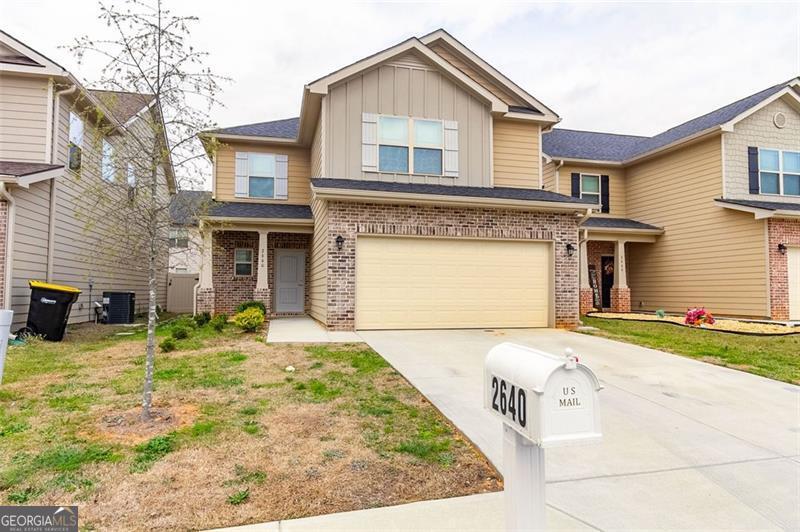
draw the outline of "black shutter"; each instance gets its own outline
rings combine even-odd
[[[601,175],[601,213],[610,213],[609,194],[609,175]]]
[[[571,173],[571,197],[580,197],[580,173]]]
[[[759,194],[760,190],[759,175],[759,162],[758,147],[748,147],[748,162],[749,184],[749,194]]]

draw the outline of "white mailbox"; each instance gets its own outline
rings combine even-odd
[[[510,343],[503,343],[490,350],[485,360],[485,407],[509,426],[534,443],[543,447],[548,447],[587,442],[601,438],[598,392],[601,387],[594,373],[584,365],[569,350],[566,356],[558,356],[530,348]]]

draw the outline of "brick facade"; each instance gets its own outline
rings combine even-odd
[[[267,243],[268,289],[256,289],[259,240],[259,232],[231,231],[214,231],[212,256],[213,270],[213,290],[201,289],[198,293],[197,311],[206,311],[220,313],[232,313],[240,302],[251,300],[258,300],[264,302],[270,316],[274,316],[272,296],[274,292],[275,267],[275,249],[309,249],[311,235],[299,233],[269,233]],[[251,249],[253,253],[253,274],[249,276],[234,276],[234,249]],[[305,308],[309,306],[308,274],[310,258],[306,256],[306,295]]]
[[[770,301],[771,318],[777,320],[789,320],[789,298],[788,257],[778,251],[778,245],[783,244],[787,246],[800,246],[800,220],[790,220],[769,218],[768,223],[768,242]]]
[[[494,209],[457,208],[450,207],[370,204],[331,202],[328,209],[328,235],[329,249],[327,279],[328,293],[328,327],[335,330],[352,330],[355,325],[355,247],[357,234],[378,234],[414,236],[492,238],[530,240],[549,240],[555,242],[555,325],[559,327],[575,327],[578,317],[578,255],[567,256],[566,243],[577,244],[577,221],[573,215]],[[336,249],[335,240],[339,234],[345,239],[341,250]]]

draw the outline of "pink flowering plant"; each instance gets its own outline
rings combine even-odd
[[[685,324],[692,326],[711,325],[715,323],[713,315],[704,308],[693,308],[687,310],[685,317]]]

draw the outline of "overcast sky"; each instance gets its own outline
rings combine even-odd
[[[410,37],[442,27],[563,117],[561,127],[647,135],[651,135],[737,99],[800,74],[800,2],[769,3],[663,4],[641,3],[502,3],[496,0],[475,3],[362,3],[232,0],[166,0],[175,10],[200,16],[192,36],[197,46],[210,52],[210,67],[234,80],[222,96],[227,105],[214,113],[219,124],[225,126],[297,116],[304,83]],[[0,21],[4,30],[66,67],[82,79],[90,81],[97,75],[90,64],[77,69],[75,60],[58,47],[81,33],[102,34],[104,27],[97,19],[97,4],[88,0],[1,0]]]

